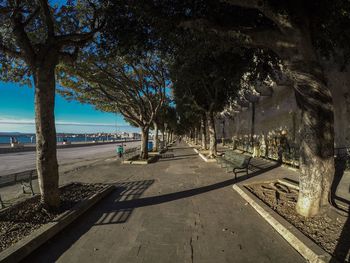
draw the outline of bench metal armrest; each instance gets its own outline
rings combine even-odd
[[[29,177],[26,179],[21,180],[22,190],[25,195],[26,191],[26,188],[29,188],[31,194],[34,195],[33,184],[32,186],[33,175],[35,171],[36,170],[33,170],[29,172]]]

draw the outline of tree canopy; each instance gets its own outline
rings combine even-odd
[[[58,186],[59,180],[56,150],[56,134],[54,110],[56,85],[55,74],[57,65],[73,63],[76,59],[79,51],[92,41],[95,34],[104,26],[104,20],[102,12],[103,6],[99,1],[81,1],[77,3],[69,1],[64,5],[52,5],[46,0],[27,1],[3,0],[0,3],[0,80],[20,83],[29,85],[33,83],[35,87],[35,117],[37,153],[36,157],[37,171],[42,203],[49,209],[57,209],[60,204],[60,199]]]
[[[97,108],[101,110],[110,112],[121,113],[127,121],[133,125],[141,128],[143,132],[148,134],[148,130],[156,119],[162,107],[166,100],[166,92],[170,84],[168,77],[168,72],[165,63],[160,57],[155,54],[147,54],[143,57],[135,60],[129,57],[99,53],[87,55],[86,57],[82,56],[80,61],[73,66],[63,66],[61,69],[61,85],[67,88],[59,90],[62,94],[71,99],[75,99],[85,103],[93,104]],[[147,152],[143,158],[147,158]]]

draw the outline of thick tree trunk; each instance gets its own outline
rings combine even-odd
[[[36,134],[36,162],[39,186],[42,203],[49,209],[54,209],[58,208],[60,204],[59,189],[58,190],[59,182],[58,165],[56,153],[56,135],[54,111],[55,99],[55,62],[50,65],[45,65],[36,69],[34,76],[35,88],[35,112]]]
[[[206,150],[207,149],[206,130],[207,129],[206,124],[206,119],[205,115],[204,115],[201,121],[201,146],[203,150]]]
[[[160,149],[159,148],[158,141],[159,143],[158,136],[159,138],[158,133],[159,133],[158,126],[156,122],[153,123],[154,127],[154,142],[153,151],[156,152]]]
[[[141,130],[141,151],[140,158],[144,160],[148,159],[148,141],[149,131],[149,127],[142,127]]]
[[[214,116],[213,112],[208,112],[207,115],[208,124],[209,134],[209,157],[211,158],[215,158],[217,155],[217,147],[216,132],[215,127]]]
[[[330,189],[334,174],[334,128],[333,130],[334,120],[332,96],[329,89],[317,74],[312,72],[312,70],[308,70],[303,72],[299,71],[299,76],[303,82],[298,84],[295,89],[296,100],[302,112],[301,137],[302,138],[300,150],[300,190],[296,209],[299,214],[308,217],[318,214],[321,208],[329,205]]]

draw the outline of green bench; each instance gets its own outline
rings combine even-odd
[[[219,165],[227,170],[225,171],[233,171],[234,175],[235,175],[235,179],[237,179],[237,174],[241,172],[246,172],[247,176],[248,174],[248,170],[250,166],[250,162],[252,158],[252,157],[237,153],[233,151],[226,151],[224,155],[220,157],[216,158]]]

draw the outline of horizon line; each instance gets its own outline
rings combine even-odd
[[[55,123],[56,125],[69,126],[90,126],[92,127],[97,126],[102,127],[100,126],[107,127],[116,127],[120,128],[125,127],[135,127],[131,125],[124,125],[126,124],[120,125],[116,124],[104,123],[94,123],[74,122],[70,122],[60,121],[56,121]],[[12,125],[10,124],[17,125],[35,125],[35,121],[33,120],[14,120],[16,121],[10,120],[1,120],[0,118],[0,125],[3,124]]]

